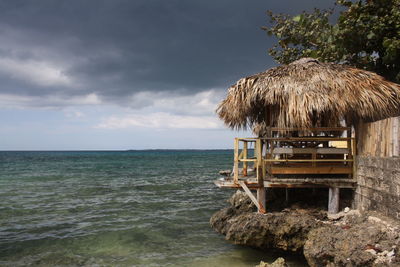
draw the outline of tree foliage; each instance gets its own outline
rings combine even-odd
[[[275,14],[269,10],[268,13],[272,27],[263,27],[267,34],[277,37],[278,43],[269,50],[269,54],[277,61],[282,64],[286,64],[303,57],[312,57],[327,62],[345,63],[354,66],[376,72],[392,81],[400,82],[400,0],[361,0],[356,2],[343,0],[337,0],[335,5],[342,9],[337,20],[333,24],[334,10],[322,10],[316,9],[310,13],[304,12],[294,17],[286,14]]]

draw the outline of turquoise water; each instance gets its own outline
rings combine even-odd
[[[28,265],[47,266],[245,266],[253,266],[261,260],[270,261],[277,256],[253,249],[232,245],[209,227],[209,218],[214,212],[227,205],[225,201],[233,192],[216,188],[212,182],[218,175],[218,170],[231,168],[232,162],[232,151],[137,151],[115,152],[0,152],[0,266],[24,266]]]

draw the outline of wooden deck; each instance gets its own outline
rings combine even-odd
[[[307,188],[328,187],[333,200],[338,201],[339,188],[354,188],[356,184],[354,177],[355,140],[351,133],[351,128],[345,127],[328,127],[330,128],[297,129],[288,129],[270,128],[269,137],[263,138],[235,138],[234,147],[234,167],[232,173],[225,172],[225,177],[215,181],[216,185],[221,188],[242,188],[249,194],[250,190],[257,190],[257,199],[255,203],[260,211],[265,211],[265,188],[279,187],[284,188]],[[335,203],[333,210],[338,208],[338,203]],[[251,193],[250,198],[255,198]]]
[[[342,188],[355,188],[356,180],[351,179],[335,178],[272,178],[264,180],[263,186],[266,188],[321,188],[333,187]],[[233,179],[226,179],[222,178],[214,181],[214,184],[220,188],[241,188],[240,184],[233,181]],[[244,180],[240,179],[239,182],[242,182],[246,184],[248,188],[253,189],[258,189],[259,185],[256,178],[249,178]]]

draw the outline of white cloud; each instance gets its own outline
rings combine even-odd
[[[85,114],[83,112],[76,110],[65,110],[64,113],[67,118],[81,118],[85,117]]]
[[[144,114],[132,114],[120,117],[114,116],[104,119],[101,123],[96,126],[96,128],[113,129],[119,129],[136,127],[155,128],[176,128],[199,129],[215,129],[221,127],[220,122],[218,122],[215,116],[199,116],[177,115],[167,114],[169,113],[156,112],[158,113]]]
[[[212,129],[223,128],[222,123],[218,119],[215,113],[215,109],[218,103],[222,98],[223,91],[213,89],[190,95],[180,95],[163,92],[141,92],[133,95],[127,105],[131,106],[130,114],[118,114],[104,118],[95,128],[112,129],[119,129],[139,127],[161,129],[169,128],[188,129]],[[135,109],[135,114],[131,111]]]
[[[33,107],[42,108],[53,108],[73,106],[98,105],[102,103],[100,99],[97,94],[93,93],[81,96],[66,97],[64,96],[23,96],[8,94],[0,94],[0,107],[17,108],[29,108]]]
[[[0,58],[0,73],[4,74],[13,79],[19,80],[41,86],[69,86],[73,85],[72,79],[66,75],[61,67],[53,64],[49,62],[33,60],[23,60],[8,58]]]
[[[180,95],[169,92],[141,92],[133,95],[130,99],[128,105],[134,109],[153,110],[175,114],[198,115],[215,115],[215,110],[219,102],[224,98],[225,90],[210,89],[210,90],[203,91],[192,95]]]

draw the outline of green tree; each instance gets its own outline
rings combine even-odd
[[[278,44],[269,50],[269,54],[277,61],[282,64],[286,64],[302,57],[312,57],[327,62],[344,63],[376,72],[392,81],[400,82],[400,0],[361,0],[356,2],[343,0],[336,0],[335,6],[342,9],[337,20],[332,24],[334,9],[328,10],[322,10],[316,9],[310,13],[304,12],[294,17],[286,14],[275,14],[271,11],[267,11],[272,27],[262,27],[268,34],[277,38]]]

